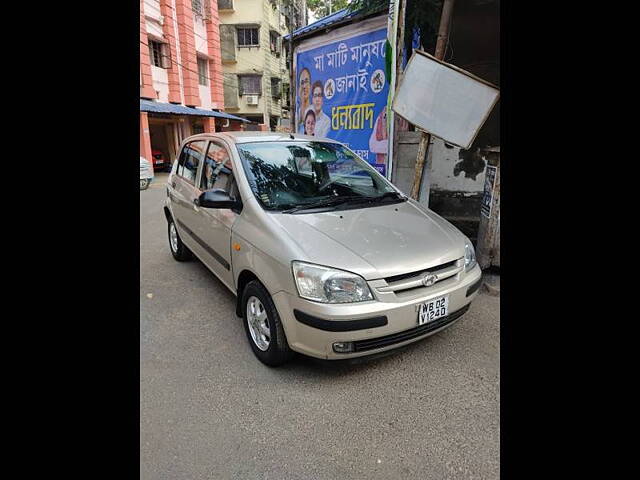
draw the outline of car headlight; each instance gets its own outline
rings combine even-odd
[[[294,261],[292,265],[294,278],[300,297],[306,299],[324,303],[348,303],[374,300],[371,292],[365,280],[358,275],[345,271],[302,262]]]
[[[471,242],[466,238],[465,245],[465,272],[470,271],[476,264],[476,257],[474,248]]]

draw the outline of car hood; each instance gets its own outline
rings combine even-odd
[[[276,214],[271,216],[306,256],[302,260],[352,271],[370,280],[426,269],[464,256],[465,236],[449,223],[431,211],[410,200],[405,202],[351,210],[341,210],[318,213]]]

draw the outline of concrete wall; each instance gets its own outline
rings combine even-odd
[[[426,176],[423,176],[423,192],[426,186],[428,177],[431,191],[459,192],[473,195],[483,192],[486,162],[482,157],[478,158],[470,152],[464,151],[457,147],[445,144],[441,139],[432,138],[429,147],[427,163],[430,164],[430,168],[425,170]],[[419,132],[403,131],[398,133],[398,150],[393,169],[393,183],[409,195],[413,182],[418,143],[420,136]]]
[[[168,103],[169,101],[169,84],[167,71],[165,69],[154,66],[156,65],[151,65],[151,68],[153,80],[153,86],[156,91],[158,96],[157,99],[159,102]]]
[[[480,207],[484,185],[487,160],[477,151],[469,151],[446,145],[442,140],[432,137],[428,150],[420,191],[420,202],[449,220],[473,240],[476,236],[480,214]],[[415,170],[415,164],[420,132],[399,131],[391,182],[407,195],[411,192]]]
[[[464,151],[457,147],[445,144],[441,139],[435,138],[430,146],[431,152],[431,190],[440,191],[451,191],[471,193],[478,193],[483,191],[485,174],[486,161],[477,157],[470,152]]]

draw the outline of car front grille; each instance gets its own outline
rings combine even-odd
[[[386,285],[379,285],[375,288],[381,293],[393,293],[400,296],[405,296],[409,294],[424,292],[435,286],[441,287],[445,284],[440,282],[445,282],[449,284],[455,283],[458,278],[458,274],[464,269],[464,259],[460,258],[425,269],[384,278]],[[427,288],[423,283],[423,279],[427,273],[435,275],[436,279],[434,283]]]
[[[354,351],[359,352],[371,350],[380,348],[414,339],[445,326],[453,322],[465,313],[469,309],[470,303],[464,307],[446,316],[439,319],[414,328],[386,336],[363,340],[354,342]]]
[[[456,264],[457,260],[451,261],[431,268],[393,276],[387,277],[384,279],[389,283],[399,282],[399,281],[421,276],[428,272],[434,272],[445,269],[452,266]]]

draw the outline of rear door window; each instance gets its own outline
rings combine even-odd
[[[190,183],[195,185],[199,166],[203,161],[206,142],[204,141],[193,141],[185,145],[180,156],[176,173]]]

